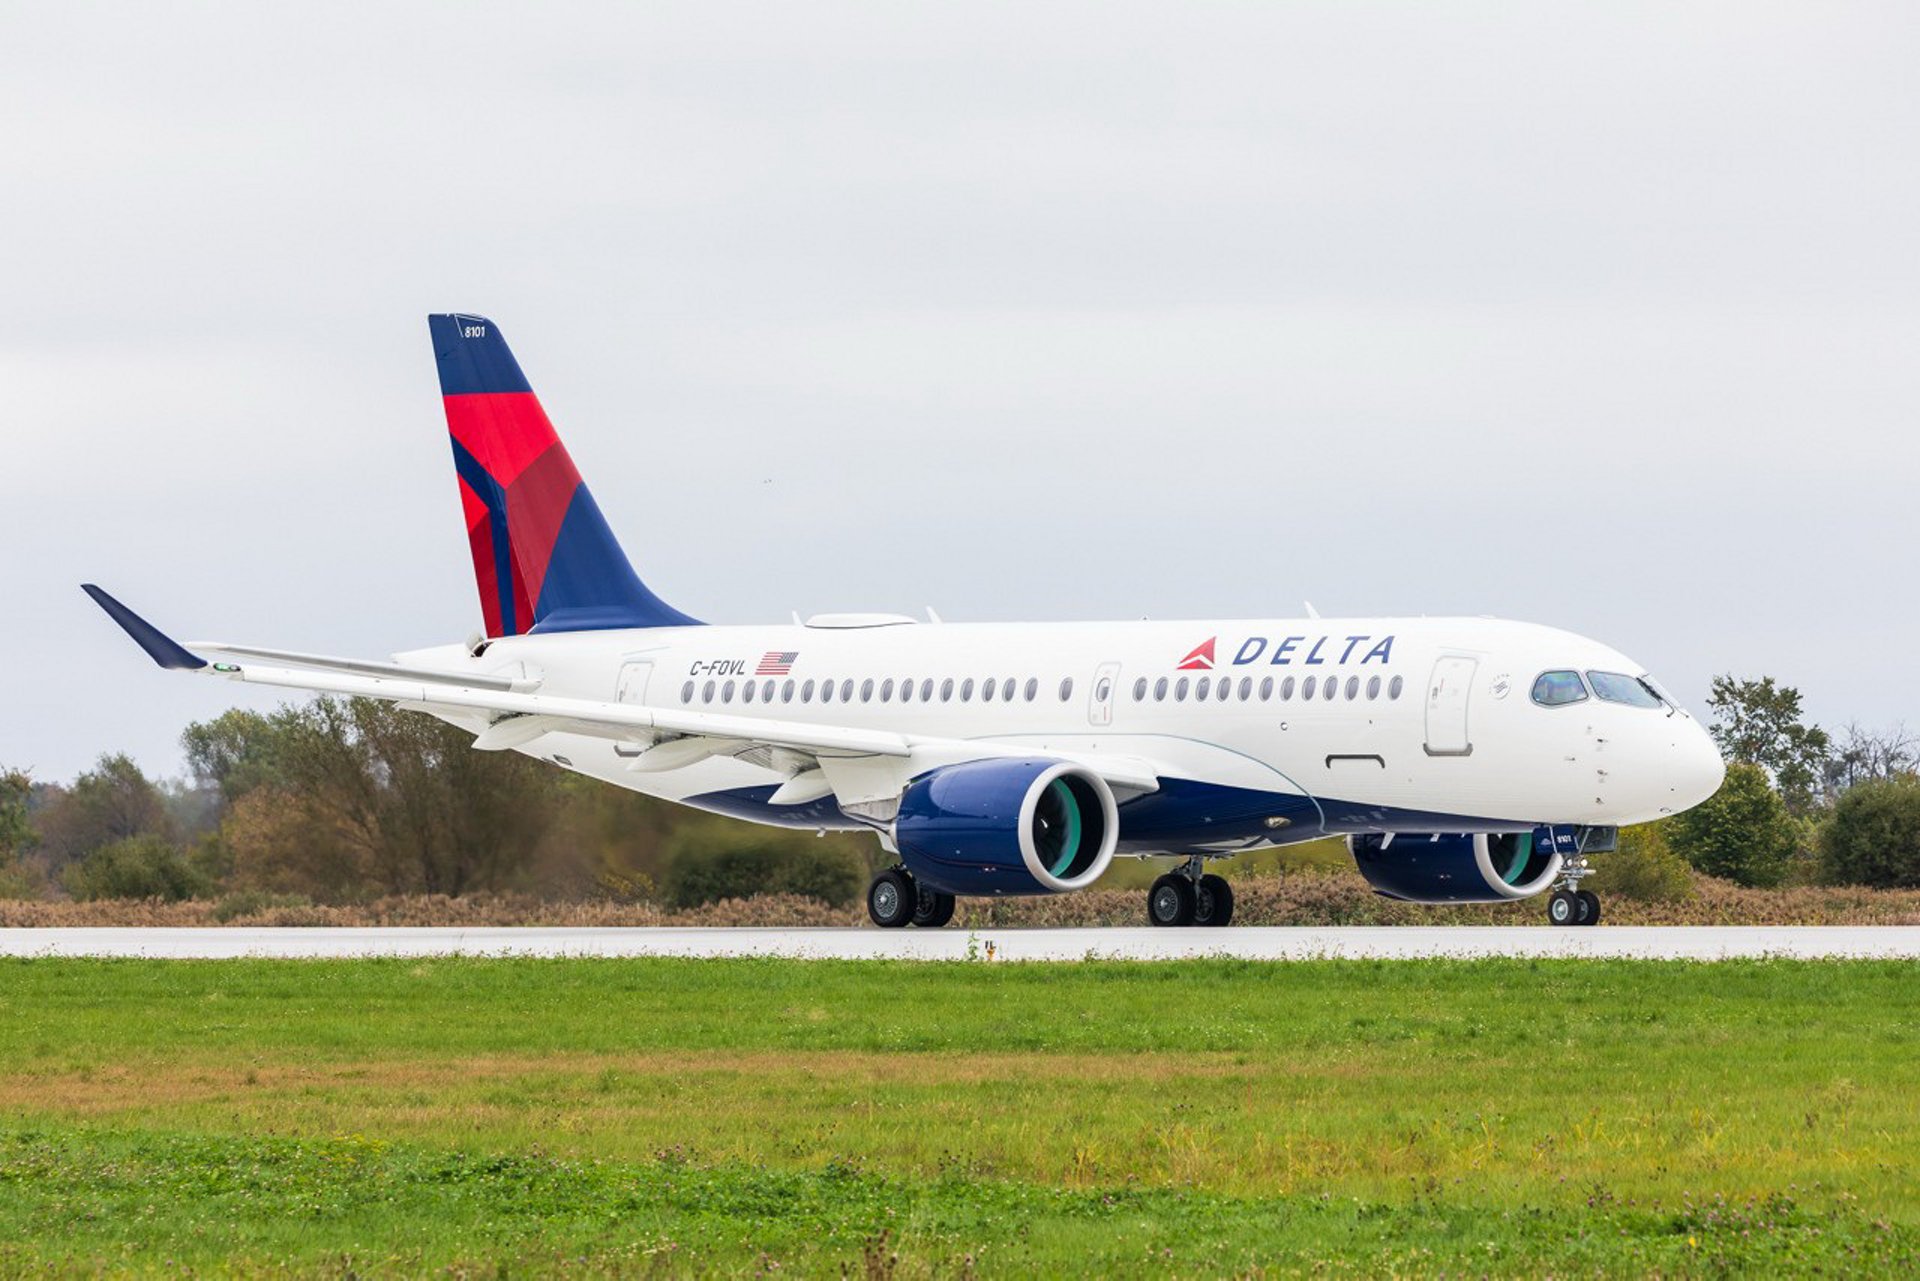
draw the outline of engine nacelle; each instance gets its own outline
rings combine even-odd
[[[1494,903],[1529,897],[1547,889],[1558,875],[1563,860],[1550,833],[1482,834],[1447,835],[1369,834],[1349,837],[1349,848],[1362,875],[1383,896],[1418,903]]]
[[[1015,758],[976,761],[939,768],[913,782],[905,791],[893,830],[894,842],[906,867],[917,879],[934,888],[961,895],[1035,895],[1080,890],[1096,881],[1109,866],[1118,840],[1117,804],[1105,780],[1085,768],[1056,760]]]

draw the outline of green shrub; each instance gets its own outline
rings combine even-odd
[[[39,868],[23,859],[15,858],[0,858],[0,900],[31,900],[43,898],[47,887],[46,878]]]
[[[851,903],[865,890],[866,870],[860,858],[843,841],[820,838],[812,834],[726,823],[691,823],[670,839],[661,889],[664,902],[680,909],[730,898],[744,898],[759,894],[793,894],[822,900],[839,907]]]
[[[100,847],[66,870],[63,879],[69,893],[79,900],[114,899],[156,899],[175,901],[204,896],[214,888],[211,879],[171,842],[151,833],[128,837]]]
[[[1824,878],[1831,883],[1868,885],[1884,888],[1920,887],[1920,781],[1910,776],[1894,780],[1867,781],[1854,786],[1841,796],[1821,838],[1821,867]]]
[[[1779,885],[1785,878],[1799,843],[1800,831],[1780,796],[1774,791],[1764,770],[1755,764],[1732,763],[1718,792],[1704,803],[1667,821],[1670,846],[1696,870],[1747,886],[1770,887]]]
[[[1673,851],[1667,837],[1667,820],[1623,829],[1617,850],[1594,856],[1595,874],[1584,883],[1597,892],[1645,902],[1676,903],[1691,900],[1695,894],[1692,871],[1686,861]]]

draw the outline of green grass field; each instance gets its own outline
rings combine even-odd
[[[0,1272],[614,1273],[787,1272],[840,1275],[1235,1274],[1910,1272],[1920,1260],[1920,970],[1912,963],[1343,962],[1014,965],[740,961],[110,962],[0,961]]]

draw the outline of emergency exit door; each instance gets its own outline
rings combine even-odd
[[[1111,726],[1114,700],[1121,664],[1115,661],[1099,664],[1094,675],[1089,694],[1088,716],[1090,724],[1097,727]]]

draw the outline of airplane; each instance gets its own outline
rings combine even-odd
[[[1248,851],[1340,836],[1376,893],[1414,903],[1497,903],[1547,894],[1550,924],[1596,925],[1601,901],[1579,885],[1625,825],[1649,822],[1700,804],[1720,787],[1725,768],[1710,736],[1640,665],[1602,643],[1546,626],[1484,617],[1308,618],[1087,623],[952,623],[888,613],[828,613],[775,625],[707,625],[660,600],[636,574],[495,323],[479,315],[433,314],[429,322],[485,630],[467,641],[366,661],[223,642],[177,643],[94,584],[83,588],[162,667],[259,685],[385,700],[470,731],[476,750],[513,750],[610,783],[706,811],[789,829],[872,831],[894,862],[871,879],[866,908],[878,927],[939,927],[953,919],[956,896],[1069,894],[1097,883],[1116,857],[1169,860],[1145,896],[1153,926],[1225,926],[1233,917],[1232,887],[1207,864]]]

